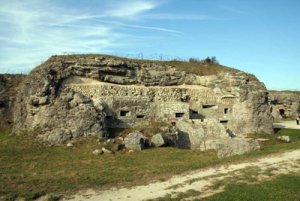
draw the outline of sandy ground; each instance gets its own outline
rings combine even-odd
[[[300,129],[300,125],[298,125],[296,124],[296,120],[292,121],[283,121],[278,123],[274,123],[273,126],[275,128],[287,128],[296,129]]]
[[[213,184],[219,181],[223,181],[228,178],[235,178],[241,174],[248,174],[244,171],[255,168],[255,177],[261,180],[267,180],[269,176],[265,173],[272,171],[272,176],[280,174],[283,174],[300,171],[300,149],[293,151],[287,152],[270,157],[257,159],[253,161],[245,162],[238,164],[233,164],[225,166],[214,167],[191,172],[187,174],[175,176],[168,180],[163,182],[156,182],[141,186],[137,186],[130,188],[113,189],[102,191],[88,190],[84,192],[80,192],[69,199],[70,200],[78,201],[82,200],[95,201],[103,200],[112,201],[116,200],[120,201],[129,201],[153,199],[163,197],[168,194],[176,195],[176,193],[185,192],[192,189],[200,192],[202,197],[206,197],[219,192],[222,191],[222,188],[216,189],[210,188]]]

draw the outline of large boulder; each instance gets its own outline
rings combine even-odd
[[[235,155],[239,155],[255,151],[260,149],[260,146],[258,142],[254,140],[250,139],[242,138],[228,138],[224,143],[220,149],[218,150],[217,155],[220,159],[221,158],[227,157]]]
[[[147,138],[140,132],[136,131],[136,132],[131,133],[126,136],[124,140],[125,147],[129,149],[135,150],[139,150],[139,151],[143,149],[147,146]]]
[[[217,121],[213,119],[210,119],[205,122],[183,121],[178,121],[176,125],[179,130],[178,143],[178,147],[181,148],[193,149],[205,151],[206,150],[215,150],[219,149],[225,139],[227,139],[228,135],[223,125],[217,122]]]
[[[211,150],[216,150],[219,158],[228,157],[234,155],[238,155],[250,152],[255,151],[260,149],[258,142],[254,140],[243,138],[235,138],[230,137],[224,126],[213,119],[210,119],[205,122],[180,121],[176,124],[179,130],[178,145],[179,148],[197,149],[202,151]]]
[[[160,147],[164,145],[165,145],[165,140],[162,134],[160,133],[159,133],[155,134],[155,135],[151,137],[151,142],[152,146],[156,147]]]
[[[177,143],[179,148],[194,149],[204,149],[204,144],[205,132],[201,124],[196,124],[191,122],[185,121],[178,121],[176,125],[179,130],[178,139],[178,143]]]

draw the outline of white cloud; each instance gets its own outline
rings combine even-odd
[[[128,0],[117,4],[111,5],[109,10],[104,14],[107,16],[123,18],[131,18],[135,17],[140,14],[144,12],[148,11],[155,8],[157,6],[156,3],[147,1],[136,0],[132,0],[128,1]]]

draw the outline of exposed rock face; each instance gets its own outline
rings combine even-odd
[[[13,108],[15,103],[16,95],[18,91],[18,87],[25,77],[24,75],[23,75],[22,75],[0,74],[0,128],[4,128],[8,126],[13,123],[12,110]]]
[[[273,122],[273,118],[270,113],[270,107],[268,103],[268,93],[263,83],[259,82],[254,76],[241,72],[234,73],[226,73],[220,74],[216,76],[205,76],[197,78],[197,83],[207,86],[213,89],[216,94],[221,94],[223,98],[230,100],[235,98],[237,99],[230,109],[233,114],[224,114],[224,121],[228,120],[227,126],[236,133],[248,133],[259,132],[272,133],[273,131],[271,122]]]
[[[146,146],[147,140],[145,136],[142,133],[138,132],[134,132],[127,135],[124,140],[125,146],[126,148],[134,150],[139,150],[139,151],[145,148]]]
[[[165,145],[165,141],[163,135],[160,133],[155,134],[153,137],[152,135],[151,141],[151,145],[155,147],[160,147],[164,145]]]
[[[202,126],[208,134],[212,128],[212,135],[217,131],[223,130],[219,135],[223,135],[224,127],[228,127],[237,134],[257,132],[272,133],[272,119],[266,89],[254,76],[241,72],[223,72],[217,75],[201,76],[178,71],[167,63],[157,62],[136,61],[97,55],[71,55],[67,56],[53,56],[46,62],[32,71],[23,83],[14,112],[15,120],[14,131],[31,131],[39,128],[41,138],[56,143],[62,143],[67,140],[85,135],[92,135],[100,137],[106,137],[106,127],[115,128],[128,128],[137,122],[150,118],[154,118],[164,122],[174,118],[187,120],[191,119],[207,121],[207,126]],[[199,134],[190,127],[191,137],[195,135],[195,146],[198,146],[196,139]],[[218,146],[216,142],[212,142],[212,146]]]
[[[211,119],[204,122],[198,121],[179,121],[177,122],[177,126],[179,130],[178,147],[180,148],[184,148],[200,150],[204,151],[209,150],[216,150],[220,148],[220,144],[222,144],[224,140],[228,138],[228,135],[225,130],[224,126],[220,124],[220,123],[213,119]]]
[[[219,149],[217,154],[219,158],[230,157],[228,156],[236,155],[240,155],[246,153],[252,152],[260,149],[260,146],[258,142],[257,141],[243,138],[228,138],[226,143]]]
[[[269,94],[270,99],[270,103],[272,106],[272,115],[276,120],[280,120],[284,118],[291,118],[295,119],[296,117],[300,115],[300,92],[277,91],[276,91],[270,91]]]

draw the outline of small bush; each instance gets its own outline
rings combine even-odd
[[[202,60],[201,60],[197,58],[191,58],[190,57],[189,62],[202,63]]]
[[[201,60],[197,58],[190,58],[189,61],[190,63],[194,63],[207,64],[211,64],[218,65],[219,63],[215,56],[211,56],[213,57],[206,57],[205,59]]]

